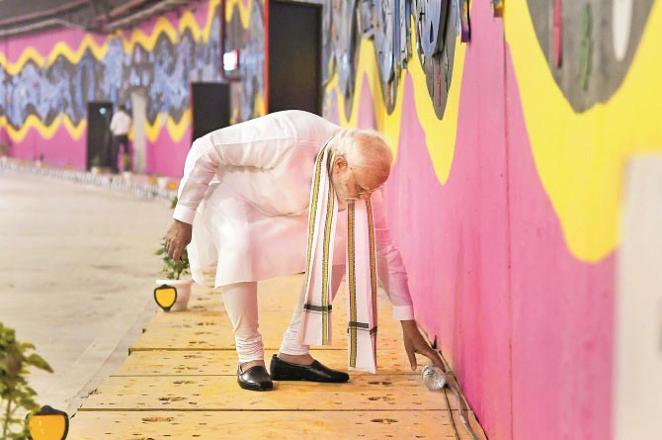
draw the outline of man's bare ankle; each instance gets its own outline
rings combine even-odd
[[[277,356],[280,359],[290,363],[301,365],[311,365],[314,360],[310,354],[298,355],[293,355],[281,353],[279,352]]]

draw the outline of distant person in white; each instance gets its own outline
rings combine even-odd
[[[110,125],[110,129],[112,136],[111,159],[111,165],[114,173],[118,173],[118,154],[120,145],[121,145],[123,154],[129,154],[128,143],[128,134],[131,128],[132,120],[128,113],[127,109],[124,105],[120,105],[117,112],[112,117]],[[126,169],[123,171],[131,171]]]

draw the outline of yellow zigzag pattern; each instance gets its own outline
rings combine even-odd
[[[23,140],[27,135],[30,129],[34,129],[38,131],[41,136],[46,139],[52,138],[62,124],[74,139],[79,139],[87,125],[87,120],[81,120],[77,125],[73,123],[67,115],[61,113],[50,125],[46,126],[40,121],[36,115],[32,114],[27,117],[23,124],[19,129],[15,129],[9,124],[5,116],[0,116],[0,127],[4,127],[12,140]]]
[[[335,88],[340,125],[347,127],[356,127],[358,123],[359,103],[365,77],[370,91],[377,130],[383,133],[394,150],[395,156],[399,150],[400,132],[402,120],[402,110],[405,80],[408,75],[412,80],[417,117],[425,133],[427,149],[436,175],[440,183],[444,184],[449,176],[454,156],[460,93],[462,81],[466,46],[457,38],[455,42],[455,58],[453,64],[452,80],[447,99],[446,109],[442,120],[438,119],[431,107],[431,99],[427,88],[425,72],[415,54],[410,59],[407,70],[403,71],[397,90],[395,107],[392,113],[388,114],[381,90],[378,62],[376,58],[373,40],[362,39],[359,48],[358,65],[356,71],[356,79],[350,118],[345,114],[345,99],[338,86],[337,73],[333,76],[327,85],[326,95]],[[416,47],[416,34],[412,31],[412,47]],[[412,18],[411,29],[417,29]]]
[[[429,107],[430,101],[423,70],[416,59],[412,59],[397,92],[396,108],[392,114],[388,114],[382,99],[373,100],[377,128],[386,134],[397,152],[402,113],[402,98],[405,75],[410,75],[413,81],[417,114],[426,134],[426,141],[437,176],[442,184],[447,180],[453,159],[457,121],[457,109],[464,62],[464,46],[457,40],[456,45],[456,60],[454,64],[453,80],[449,94],[446,115],[443,120],[438,120]],[[136,28],[127,38],[121,32],[108,38],[100,45],[87,34],[76,51],[64,43],[58,43],[46,59],[32,48],[27,48],[15,63],[10,63],[0,53],[0,65],[11,73],[18,72],[29,59],[41,66],[48,65],[61,55],[73,63],[79,62],[87,48],[99,59],[106,54],[111,38],[123,38],[123,48],[128,53],[139,43],[148,51],[154,48],[158,35],[164,33],[174,43],[185,29],[190,29],[195,39],[205,41],[209,39],[214,12],[221,0],[210,0],[206,25],[201,30],[190,10],[185,11],[176,28],[165,18],[158,19],[150,36]],[[341,93],[337,93],[341,123],[346,126],[357,124],[358,102],[363,84],[363,78],[367,77],[372,96],[378,96],[380,92],[379,78],[372,40],[361,40],[356,88],[351,119],[347,118],[344,112],[344,99]],[[0,118],[0,126],[7,126],[8,133],[14,141],[22,141],[29,129],[34,128],[46,139],[51,138],[60,125],[65,125],[72,138],[79,139],[86,124],[83,120],[76,127],[65,114],[49,126],[45,125],[34,116],[29,117],[18,131],[10,127],[4,118]],[[186,111],[177,123],[169,114],[159,114],[153,124],[148,124],[145,134],[154,143],[164,125],[173,140],[178,141],[182,138],[191,121],[190,111]],[[249,0],[247,4],[242,0],[227,0],[226,5],[226,21],[231,21],[237,10],[243,29],[248,28],[254,2]],[[265,114],[263,96],[256,96],[256,114]],[[327,92],[337,87],[337,80],[334,76],[327,87]]]
[[[559,219],[568,249],[578,260],[588,263],[600,262],[620,245],[619,224],[622,200],[623,172],[627,158],[633,154],[662,150],[662,133],[656,120],[662,111],[662,90],[651,86],[662,76],[662,58],[660,48],[662,21],[662,5],[654,3],[635,56],[623,84],[607,102],[596,104],[584,113],[575,113],[555,82],[537,39],[525,0],[513,0],[506,9],[505,36],[512,58],[529,139],[538,175]],[[450,90],[443,120],[437,120],[431,108],[424,72],[415,56],[410,62],[397,91],[396,106],[391,115],[387,113],[382,96],[373,41],[362,39],[359,51],[359,61],[350,117],[345,114],[345,101],[338,87],[337,75],[332,78],[326,89],[327,95],[335,90],[340,123],[344,126],[357,126],[360,96],[365,82],[370,90],[377,129],[384,133],[397,154],[399,147],[403,97],[403,84],[407,74],[412,78],[417,117],[425,132],[427,149],[440,185],[446,183],[451,169],[455,148],[460,89],[463,77],[465,46],[457,42]]]
[[[221,0],[210,0],[205,26],[201,28],[190,10],[186,10],[176,26],[163,17],[157,19],[150,35],[146,35],[141,29],[134,29],[127,37],[121,31],[105,38],[100,44],[89,34],[86,34],[77,48],[73,49],[65,42],[58,42],[46,57],[31,47],[26,48],[15,62],[10,62],[4,53],[0,53],[0,66],[12,75],[18,74],[27,62],[31,61],[43,68],[51,65],[60,55],[73,64],[79,63],[86,50],[90,50],[96,59],[100,60],[106,55],[110,42],[115,38],[122,38],[123,48],[126,53],[130,53],[138,43],[148,51],[153,51],[159,35],[165,34],[174,44],[185,30],[189,29],[196,41],[209,41],[215,11]],[[44,139],[50,139],[62,124],[74,140],[80,139],[87,122],[82,120],[76,126],[66,114],[60,114],[50,125],[46,125],[34,115],[30,115],[19,129],[13,129],[4,116],[0,118],[0,128],[5,128],[13,142],[22,142],[30,129],[36,129]],[[147,123],[146,134],[151,143],[156,140],[161,130],[165,126],[171,138],[176,142],[181,139],[190,125],[191,115],[189,110],[184,113],[178,122],[169,115],[159,114],[153,124]],[[246,7],[241,0],[229,0],[226,5],[226,10],[229,9],[226,19],[230,20],[237,4],[241,22],[246,29],[249,22],[252,2]]]

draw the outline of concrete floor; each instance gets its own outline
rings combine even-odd
[[[39,403],[50,405],[73,412],[81,398],[126,357],[126,347],[140,331],[142,323],[154,310],[151,297],[154,281],[160,266],[159,258],[153,255],[171,218],[167,200],[147,201],[93,187],[47,178],[0,171],[0,317],[0,321],[16,330],[18,340],[34,342],[38,351],[54,368],[55,374],[35,373],[29,381],[39,394]]]

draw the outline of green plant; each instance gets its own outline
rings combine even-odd
[[[128,153],[124,153],[123,156],[123,171],[128,171],[130,172],[132,168],[132,164],[131,157]]]
[[[182,275],[186,275],[190,273],[190,269],[187,251],[184,250],[179,261],[174,260],[173,258],[169,256],[165,248],[165,242],[162,242],[161,248],[156,251],[154,255],[160,256],[163,263],[161,272],[167,279],[174,280],[179,280]]]
[[[168,279],[175,280],[179,280],[182,275],[190,274],[190,266],[187,252],[185,248],[179,261],[176,261],[169,256],[165,248],[165,242],[162,242],[160,247],[154,254],[162,258],[163,265],[161,271],[161,272]],[[175,196],[170,200],[170,209],[174,210],[179,199]]]
[[[155,173],[152,173],[148,178],[148,183],[154,185],[156,185],[159,174]]]
[[[7,143],[1,142],[0,143],[0,156],[4,156],[8,154],[9,150],[9,146]]]
[[[24,420],[15,416],[18,410],[33,412],[37,411],[39,407],[35,400],[36,392],[27,384],[28,367],[32,366],[49,372],[53,372],[52,368],[44,359],[34,352],[34,344],[16,341],[14,330],[6,327],[0,322],[0,406],[2,426],[2,439],[29,439],[29,434]],[[15,432],[16,428],[20,428],[20,432]]]
[[[99,167],[101,164],[101,159],[99,155],[97,153],[92,159],[90,163],[91,165],[91,167]]]

